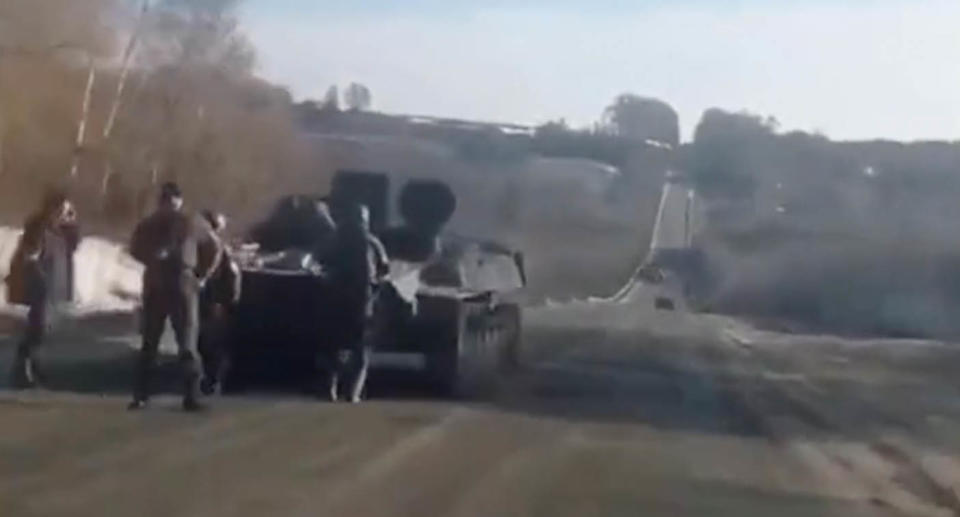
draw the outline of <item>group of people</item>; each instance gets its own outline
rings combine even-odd
[[[200,396],[218,393],[229,364],[228,316],[241,295],[241,277],[238,265],[223,237],[227,218],[210,210],[198,215],[185,209],[183,195],[177,183],[165,183],[160,190],[156,210],[137,225],[129,245],[129,253],[144,266],[140,325],[142,344],[135,367],[133,394],[128,410],[145,409],[151,396],[151,381],[164,328],[168,320],[175,336],[182,386],[182,408],[190,412],[205,410]],[[77,214],[69,197],[61,191],[47,194],[40,210],[27,220],[7,278],[9,302],[29,307],[25,332],[17,347],[10,380],[14,388],[23,389],[40,386],[46,378],[37,363],[36,350],[61,313],[61,308],[73,300],[73,257],[80,240]],[[339,207],[335,247],[324,260],[333,273],[331,279],[341,295],[341,318],[345,332],[337,349],[319,351],[317,364],[325,370],[327,382],[321,391],[332,400],[340,400],[341,386],[346,383],[348,401],[359,402],[363,394],[372,345],[377,288],[387,274],[387,257],[382,245],[369,231],[369,212],[361,205]]]

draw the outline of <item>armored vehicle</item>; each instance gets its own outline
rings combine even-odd
[[[518,362],[521,319],[519,296],[526,282],[522,255],[499,244],[453,235],[443,230],[456,209],[456,197],[446,184],[433,180],[409,180],[401,189],[394,189],[387,174],[343,170],[336,175],[328,197],[290,196],[280,201],[272,214],[250,232],[250,238],[239,254],[244,290],[231,322],[232,364],[225,389],[236,390],[263,383],[309,386],[317,375],[316,357],[323,347],[335,346],[340,332],[336,308],[338,294],[327,277],[322,258],[332,244],[336,209],[348,203],[365,204],[370,210],[372,231],[381,238],[390,259],[390,277],[381,292],[378,314],[379,329],[373,364],[412,367],[444,393],[461,396],[482,395],[495,385],[498,375]],[[391,225],[390,192],[397,191],[400,225]]]

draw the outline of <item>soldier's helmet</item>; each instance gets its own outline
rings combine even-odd
[[[65,204],[69,202],[69,196],[65,190],[57,188],[49,188],[44,194],[42,208],[45,213],[50,213],[61,209]]]

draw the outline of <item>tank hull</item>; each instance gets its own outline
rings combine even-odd
[[[498,376],[518,364],[520,332],[520,309],[518,303],[493,300],[489,293],[465,293],[454,290],[427,290],[416,294],[416,311],[388,297],[380,314],[384,321],[376,343],[373,365],[407,367],[443,394],[468,397],[485,395],[495,388]],[[337,313],[337,293],[319,278],[307,275],[247,270],[244,274],[244,294],[234,312],[230,331],[231,365],[224,388],[231,392],[253,389],[311,389],[322,375],[317,360],[324,352],[339,345],[338,338],[345,330]],[[407,360],[395,360],[403,355]]]

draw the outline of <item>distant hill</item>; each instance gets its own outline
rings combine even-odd
[[[312,102],[302,102],[294,106],[296,119],[304,132],[312,134],[341,135],[385,135],[424,139],[447,144],[463,159],[468,161],[501,163],[521,160],[534,156],[582,159],[590,160],[621,168],[627,165],[633,155],[644,150],[665,151],[663,144],[641,139],[624,137],[606,133],[584,130],[574,130],[555,124],[548,124],[538,127],[508,123],[488,122],[424,116],[326,109]]]

